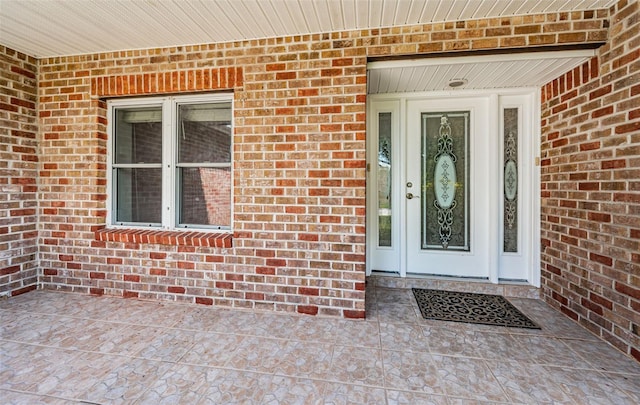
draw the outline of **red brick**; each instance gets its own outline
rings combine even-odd
[[[300,287],[298,289],[299,294],[303,295],[318,296],[319,294],[319,290],[318,288]]]
[[[640,300],[640,288],[635,288],[630,286],[626,284],[620,283],[619,281],[615,281],[615,290],[619,292],[636,300]]]
[[[213,299],[211,298],[201,297],[197,297],[196,296],[195,301],[197,304],[206,305],[213,305]]]
[[[613,264],[613,259],[609,257],[597,254],[593,252],[589,254],[589,259],[605,265],[610,266]]]
[[[0,276],[2,276],[19,272],[20,270],[20,266],[16,265],[12,266],[11,266],[0,269]]]
[[[297,308],[297,312],[300,313],[310,315],[317,315],[318,311],[318,307],[316,306],[307,306],[299,305]]]
[[[345,318],[358,319],[364,319],[365,317],[365,311],[363,310],[348,310],[346,309],[342,311]]]

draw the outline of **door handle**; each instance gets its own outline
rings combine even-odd
[[[409,193],[406,194],[406,198],[410,200],[411,199],[416,198],[420,198],[419,196],[415,195],[414,194],[409,192]]]

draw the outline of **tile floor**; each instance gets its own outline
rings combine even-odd
[[[151,302],[43,291],[37,291],[0,301],[0,404],[76,403],[189,404],[432,404],[497,403],[640,404],[640,364],[626,357],[538,300],[519,298],[510,300],[543,327],[539,331],[422,320],[410,290],[367,286],[368,320],[356,321]]]

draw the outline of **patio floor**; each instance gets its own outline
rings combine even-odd
[[[640,402],[640,364],[616,351],[539,300],[519,298],[510,301],[543,327],[541,331],[430,321],[420,318],[410,290],[367,287],[368,320],[364,321],[332,319],[300,315],[257,312],[42,291],[36,291],[0,301],[0,402],[26,404],[49,403],[224,404],[228,403],[257,404],[451,404],[493,402],[516,403],[565,403],[636,404]]]

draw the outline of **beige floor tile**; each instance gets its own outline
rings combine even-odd
[[[221,367],[228,363],[230,359],[236,355],[236,351],[240,348],[245,336],[230,334],[224,334],[212,332],[195,332],[193,343],[186,353],[180,358],[180,362],[197,365],[217,367]]]
[[[296,377],[322,379],[326,380],[330,378],[332,371],[331,365],[334,349],[334,345],[323,343],[296,341],[289,341],[284,345],[284,349],[281,354],[281,358],[277,366],[275,373],[287,376]]]
[[[383,386],[384,380],[381,353],[380,349],[373,348],[346,346],[335,346],[329,372],[329,380],[341,382],[349,384],[356,384],[376,386]]]
[[[43,394],[39,387],[57,368],[64,369],[73,367],[73,361],[80,353],[76,351],[40,346],[7,342],[2,341],[3,350],[0,372],[0,388],[37,393]]]
[[[373,404],[386,404],[385,390],[381,388],[356,385],[332,383],[326,383],[326,386],[324,390],[322,404],[329,405],[350,405]]]
[[[636,374],[605,373],[602,373],[606,378],[612,381],[616,386],[622,390],[634,400],[638,404],[640,404],[640,375]]]
[[[323,397],[325,390],[326,383],[321,381],[308,379],[279,376],[273,376],[272,380],[265,390],[265,395],[260,399],[260,404],[267,405],[291,405],[324,404],[325,401]]]
[[[640,374],[640,363],[633,360],[611,346],[601,341],[587,342],[582,342],[562,341],[572,350],[583,358],[595,369],[608,372],[615,372],[636,374]]]
[[[167,329],[136,325],[121,325],[116,329],[110,329],[107,334],[101,337],[99,343],[94,350],[103,353],[119,354],[133,357],[138,355],[142,350],[146,348],[160,335],[166,332]]]
[[[395,323],[404,323],[411,322],[416,323],[422,318],[418,311],[411,304],[397,303],[378,303],[377,312],[377,317],[380,322]]]
[[[399,323],[379,322],[381,345],[383,350],[413,351],[420,352],[429,352],[428,338],[425,334],[425,327],[415,323]]]
[[[187,404],[196,404],[202,397],[204,390],[216,382],[220,373],[220,369],[188,365],[176,364],[169,370],[155,381],[148,390],[144,392],[136,402],[136,404],[162,405]]]
[[[530,359],[523,347],[512,337],[508,334],[482,332],[472,331],[468,329],[458,330],[440,327],[433,327],[431,328],[424,328],[424,333],[430,348],[431,353],[452,356],[458,356],[482,358],[488,359],[511,358],[522,360],[528,360]]]
[[[377,288],[375,293],[376,299],[378,303],[398,303],[409,304],[413,300],[414,296],[411,289],[404,289],[382,288]]]
[[[539,364],[573,367],[574,368],[591,368],[584,358],[569,347],[564,345],[563,341],[554,337],[526,335],[511,335],[529,356],[532,362]]]
[[[60,405],[79,404],[81,403],[69,399],[57,398],[49,396],[45,396],[34,394],[12,391],[4,390],[0,389],[0,398],[3,405]]]
[[[563,389],[560,383],[549,377],[548,370],[541,365],[505,360],[501,361],[491,361],[487,362],[492,372],[507,393],[511,401],[523,403],[566,403],[572,399]]]
[[[383,350],[384,379],[384,386],[388,389],[406,391],[414,391],[432,394],[445,394],[444,386],[438,375],[438,370],[433,362],[433,356],[427,353],[407,352]]]
[[[286,354],[286,341],[253,336],[245,336],[232,357],[225,363],[225,367],[236,369],[267,373],[275,373],[280,371],[283,358]]]
[[[238,333],[244,333],[256,336],[267,337],[271,338],[294,339],[300,317],[299,315],[294,315],[274,313],[258,313],[253,324],[248,328],[244,328],[243,331],[239,331]]]
[[[546,366],[547,378],[558,383],[570,398],[566,403],[577,404],[596,404],[637,405],[637,402],[624,391],[617,387],[613,380],[605,377],[597,371],[593,370],[578,370],[567,368],[550,367]]]
[[[129,359],[117,356],[108,356],[93,352],[65,353],[55,352],[46,365],[40,365],[34,375],[29,377],[36,384],[29,390],[40,394],[66,398],[82,398],[96,382],[101,380],[109,371],[109,367],[116,367]]]
[[[380,348],[380,330],[378,322],[374,322],[366,320],[340,320],[334,332],[335,342],[338,345],[353,346],[358,346],[374,348]]]
[[[457,357],[433,356],[433,363],[437,371],[437,375],[444,385],[446,394],[450,396],[487,401],[508,401],[509,399],[487,365],[483,360]]]
[[[467,398],[448,397],[448,403],[451,405],[496,405],[500,404],[501,405],[531,405],[529,404],[525,404],[511,401],[507,402],[503,402],[489,401],[479,400],[475,399],[471,400]]]
[[[267,394],[277,393],[282,397],[286,397],[286,393],[274,386],[273,382],[274,378],[273,375],[232,370],[211,369],[207,374],[207,380],[201,386],[199,390],[200,398],[198,402],[189,402],[205,405],[232,404],[242,404],[253,405],[264,404],[263,400]],[[282,385],[293,381],[282,381]]]
[[[544,328],[540,331],[428,320],[421,318],[411,291],[377,288],[368,282],[366,307],[369,312],[366,322],[265,312],[79,295],[49,291],[37,291],[0,301],[0,391],[3,403],[73,403],[79,401],[98,403],[308,404],[394,404],[549,403],[640,404],[640,364],[601,341],[542,301],[517,298],[511,301]]]
[[[109,371],[102,377],[82,395],[82,399],[90,402],[101,403],[105,402],[112,403],[131,403],[136,400],[156,382],[160,377],[165,375],[172,366],[171,363],[141,359],[130,359],[117,366],[112,365],[108,367]]]
[[[319,318],[307,316],[299,317],[298,321],[292,330],[291,339],[296,340],[308,341],[313,342],[332,343],[336,343],[336,334],[338,330],[343,324],[339,319],[327,318]]]
[[[83,339],[75,341],[76,333],[80,332],[82,335],[86,335],[86,329],[94,321],[86,320],[79,320],[71,318],[52,315],[25,313],[17,313],[15,319],[11,319],[4,322],[0,334],[0,338],[10,340],[27,343],[59,347],[65,347],[83,349],[87,349],[94,343]],[[80,329],[76,330],[75,325],[79,325]]]
[[[397,391],[393,390],[387,390],[387,405],[413,405],[417,404],[426,405],[445,405],[449,404],[446,397],[444,396],[433,395],[416,392]]]
[[[155,337],[135,355],[147,359],[174,362],[179,361],[194,345],[200,338],[200,332],[171,328],[161,330],[161,331],[153,336]]]

